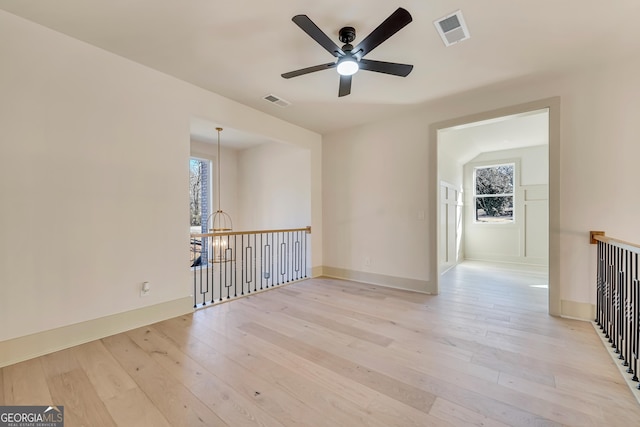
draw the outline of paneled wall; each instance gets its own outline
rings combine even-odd
[[[545,174],[546,167],[545,158],[547,147],[543,145],[521,149],[484,153],[465,165],[464,170],[465,191],[464,248],[465,259],[540,265],[548,265],[548,178]],[[473,167],[500,163],[515,163],[514,219],[513,223],[479,223],[475,222],[473,191]]]
[[[462,222],[463,196],[462,189],[448,182],[440,181],[440,225],[439,258],[440,272],[442,273],[454,266],[463,258],[462,233]]]

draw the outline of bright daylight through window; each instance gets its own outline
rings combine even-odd
[[[210,161],[196,158],[191,158],[189,163],[190,169],[190,180],[189,184],[190,204],[190,233],[208,233],[206,222],[210,211]],[[191,250],[190,266],[200,266],[202,247],[202,238],[197,237],[191,240],[192,246],[197,248],[196,252]]]
[[[502,164],[500,165],[485,167],[478,167],[474,169],[474,178],[475,218],[476,222],[485,223],[509,223],[514,221],[514,164]]]

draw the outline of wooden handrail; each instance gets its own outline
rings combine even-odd
[[[606,236],[604,231],[590,231],[590,236],[591,244],[595,244],[599,241],[608,244],[630,251],[634,253],[640,253],[640,245],[621,240]]]
[[[207,237],[230,236],[238,235],[259,234],[273,233],[286,232],[292,232],[303,231],[307,233],[307,234],[311,234],[311,226],[304,227],[306,228],[286,229],[260,230],[252,231],[235,231],[212,233],[192,233],[189,235],[193,238],[194,237]]]

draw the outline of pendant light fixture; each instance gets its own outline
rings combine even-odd
[[[211,214],[207,220],[207,224],[210,233],[222,233],[232,231],[233,227],[230,215],[225,212],[221,209],[221,161],[220,138],[220,134],[223,128],[216,127],[217,135],[217,198],[218,200],[217,211]],[[216,263],[225,262],[231,260],[231,250],[228,246],[228,236],[215,236],[211,239],[213,262]]]

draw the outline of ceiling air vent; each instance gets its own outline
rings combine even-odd
[[[468,29],[466,26],[461,10],[455,12],[435,21],[434,24],[443,41],[446,46],[450,46],[459,42],[467,39],[470,37]]]
[[[272,94],[271,94],[264,96],[264,98],[263,99],[276,105],[283,108],[288,106],[292,104],[291,103],[287,101]]]

